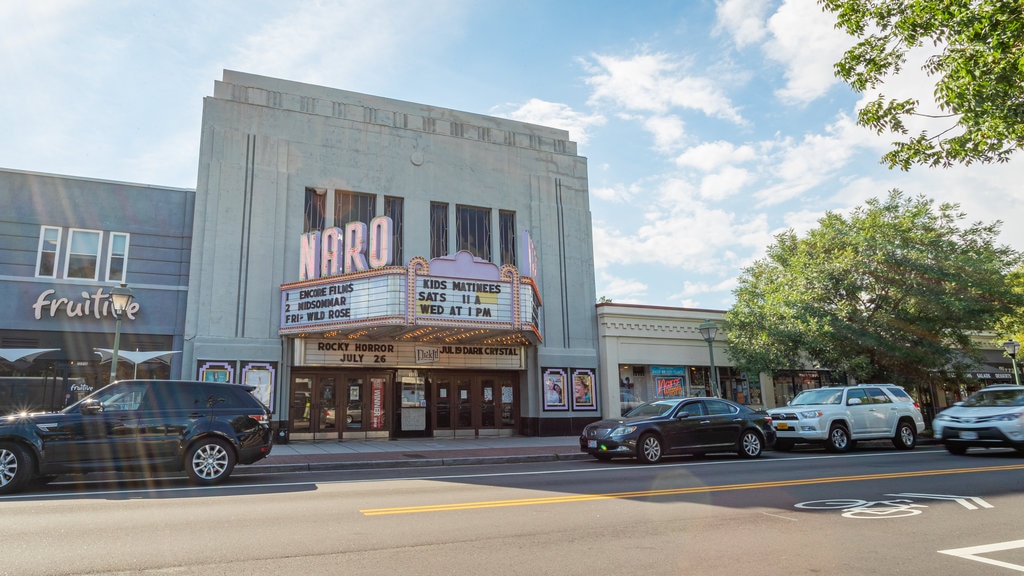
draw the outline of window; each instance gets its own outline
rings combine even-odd
[[[303,233],[307,233],[318,230],[322,230],[325,226],[326,200],[326,189],[305,188],[304,215],[304,222]]]
[[[404,202],[402,197],[384,197],[385,207],[385,211],[384,215],[390,218],[392,222],[392,234],[391,243],[393,260],[391,264],[400,265],[404,264],[403,249],[403,224]]]
[[[107,259],[107,267],[106,280],[112,282],[125,282],[125,268],[127,257],[129,236],[125,233],[118,233],[114,232],[109,234],[109,245]]]
[[[367,194],[340,191],[336,192],[335,201],[334,226],[343,227],[350,222],[361,222],[368,226],[371,219],[376,216],[376,196]]]
[[[53,278],[56,277],[57,261],[62,233],[62,229],[48,226],[41,227],[37,259],[36,276]]]
[[[511,264],[512,265],[517,265],[516,253],[515,212],[503,210],[499,212],[499,224],[501,265]]]
[[[458,250],[467,250],[477,257],[492,262],[491,245],[490,216],[490,209],[464,206],[456,206],[456,231],[458,242]]]
[[[430,259],[437,258],[449,254],[448,235],[448,203],[442,203],[432,202],[430,206]]]
[[[73,229],[70,231],[68,255],[65,267],[65,278],[72,278],[97,280],[100,240],[100,231]]]

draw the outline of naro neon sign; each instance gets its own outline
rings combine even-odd
[[[357,272],[391,265],[393,256],[391,243],[393,224],[388,216],[380,216],[372,219],[368,225],[359,221],[347,223],[344,228],[332,227],[303,234],[300,240],[300,264],[299,277],[300,281],[332,276],[344,273]]]

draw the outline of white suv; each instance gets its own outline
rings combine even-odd
[[[908,450],[915,447],[918,434],[924,430],[925,423],[919,406],[902,387],[892,384],[862,384],[857,386],[829,387],[804,390],[784,407],[768,410],[777,433],[775,450],[788,451],[797,443],[820,443],[832,452],[844,452],[854,447],[858,440],[890,439],[897,448]]]
[[[1011,447],[1024,454],[1024,386],[1008,385],[998,385],[984,388],[976,392],[966,399],[939,413],[933,420],[934,437],[942,441],[951,454],[964,454],[969,447]]]

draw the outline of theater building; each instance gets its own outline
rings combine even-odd
[[[605,384],[599,370],[592,239],[586,162],[565,130],[226,70],[204,104],[183,356],[184,376],[252,384],[272,410],[282,439],[338,439],[405,436],[558,435],[574,433],[597,416],[618,389]]]

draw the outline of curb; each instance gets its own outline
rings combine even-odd
[[[400,460],[356,461],[342,462],[319,462],[284,464],[258,464],[236,467],[232,475],[248,475],[268,473],[337,471],[367,469],[412,468],[450,466],[488,465],[577,460],[592,458],[589,454],[579,453],[531,455],[481,456]]]

